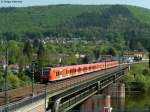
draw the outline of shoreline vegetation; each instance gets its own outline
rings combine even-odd
[[[126,76],[125,75],[124,82],[128,91],[133,91],[146,92],[150,91],[150,70],[148,66],[148,63],[142,63],[140,64],[134,64],[130,66],[130,70]]]

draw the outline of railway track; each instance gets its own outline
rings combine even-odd
[[[70,87],[79,83],[83,83],[83,82],[97,78],[98,76],[103,74],[107,71],[105,70],[100,70],[102,71],[98,71],[86,74],[87,75],[82,75],[59,81],[54,82],[52,83],[48,83],[47,88],[47,92],[49,93],[53,93],[57,91],[62,90],[66,88]],[[33,97],[31,96],[32,92],[32,86],[28,86],[28,87],[19,88],[17,89],[8,91],[8,102],[10,103],[21,100],[22,99],[28,97]],[[45,84],[34,84],[34,94],[37,95],[41,93],[45,92]],[[4,96],[4,92],[1,92],[0,95],[0,106],[4,105],[5,103],[4,104],[5,99]],[[109,69],[108,68],[107,72],[110,72],[118,69],[120,67],[117,67]],[[122,66],[123,68],[123,65]]]

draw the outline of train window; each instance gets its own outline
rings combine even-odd
[[[70,71],[71,75],[73,73],[73,69],[71,69]]]
[[[78,72],[81,72],[83,70],[80,68],[79,67]]]
[[[80,72],[80,68],[78,68],[78,72]]]
[[[83,70],[86,71],[87,69],[85,66]]]
[[[55,74],[55,71],[51,72],[54,74]]]
[[[59,75],[63,75],[63,71],[61,71],[63,70],[59,71]]]
[[[43,67],[42,74],[46,76],[49,75],[50,68],[45,67],[44,69]]]
[[[49,71],[43,71],[43,75],[49,75]]]
[[[70,73],[70,69],[67,69],[66,73],[69,74]]]
[[[56,72],[56,76],[59,76],[59,72]]]
[[[75,69],[75,73],[78,72],[78,69]]]
[[[90,67],[86,67],[87,71],[89,68]]]
[[[80,68],[82,73],[83,69],[83,68]]]

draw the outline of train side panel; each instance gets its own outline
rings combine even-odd
[[[87,73],[88,73],[96,71],[103,70],[106,68],[106,69],[114,67],[119,65],[118,61],[114,61],[110,62],[102,62],[98,63],[90,64],[77,65],[69,66],[61,67],[51,68],[49,77],[49,81],[61,80],[67,78],[80,75]]]

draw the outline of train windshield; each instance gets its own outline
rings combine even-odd
[[[45,67],[44,69],[43,67],[42,74],[45,76],[49,75],[50,67]]]

